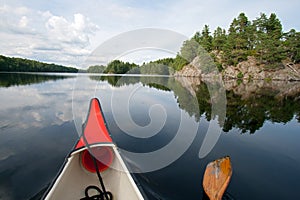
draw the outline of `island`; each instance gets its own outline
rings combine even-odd
[[[96,72],[118,74],[130,73],[137,74],[156,74],[207,78],[215,75],[216,71],[222,75],[223,79],[272,80],[300,80],[300,33],[293,29],[287,32],[283,32],[282,24],[274,12],[268,16],[262,12],[255,20],[250,21],[244,13],[240,13],[237,17],[233,19],[228,30],[218,27],[212,33],[206,24],[201,32],[197,31],[191,39],[185,41],[175,58],[165,58],[145,63],[140,66],[133,63],[118,61],[113,61],[106,66],[92,66],[86,71],[92,73]]]

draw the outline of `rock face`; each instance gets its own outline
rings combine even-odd
[[[207,58],[207,59],[203,61],[203,57],[201,62],[199,57],[196,57],[191,63],[183,67],[183,69],[179,71],[175,72],[174,76],[193,77],[199,77],[204,80],[207,79],[217,79],[221,78],[221,73],[218,72],[217,68],[213,63],[212,59],[211,58]],[[213,66],[209,68],[209,71],[207,66]]]
[[[228,66],[222,73],[222,77],[226,80],[235,79],[268,80],[282,80],[291,81],[295,80],[300,81],[300,65],[295,65],[288,63],[283,64],[284,68],[280,69],[272,70],[266,70],[261,66],[258,65],[256,59],[253,57],[249,56],[247,61],[243,61],[236,66]],[[216,70],[210,73],[203,73],[201,69],[201,65],[199,68],[199,59],[197,56],[191,63],[185,66],[182,70],[175,73],[175,76],[195,77],[206,78],[215,77],[217,74]]]
[[[192,62],[185,66],[184,66],[182,70],[178,71],[175,72],[174,76],[192,77],[201,77],[202,73],[202,72],[199,66],[199,59],[197,56]]]
[[[262,66],[257,65],[256,59],[253,57],[248,57],[248,60],[243,62],[239,63],[236,67],[232,66],[227,67],[223,72],[223,76],[225,80],[232,79],[236,79],[238,78],[242,79],[263,80],[286,80],[290,81],[295,80],[300,80],[300,70],[299,66],[291,66],[291,64],[285,64],[283,69],[269,70],[264,70]]]

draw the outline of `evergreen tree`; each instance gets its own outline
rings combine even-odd
[[[256,35],[255,33],[255,38],[254,47],[256,51],[256,55],[260,62],[262,62],[264,50],[265,48],[265,41],[267,37],[267,31],[266,29],[267,25],[267,21],[268,21],[267,17],[263,12],[262,14],[261,12],[260,17],[253,21],[253,26],[254,24]]]
[[[227,40],[224,46],[224,51],[223,58],[224,62],[228,65],[236,65],[237,63],[236,59],[235,58],[234,52],[237,48],[236,39],[237,41],[237,20],[235,17],[230,25],[228,32]]]
[[[201,33],[201,35],[199,43],[207,52],[208,50],[208,52],[212,50],[212,36],[210,35],[209,26],[207,25],[205,25]]]
[[[236,39],[236,49],[248,49],[249,47],[248,40],[249,42],[248,36],[249,38],[249,33],[248,35],[250,25],[251,25],[250,21],[248,21],[248,19],[244,13],[240,13],[236,21],[235,27]]]
[[[192,38],[194,40],[200,44],[201,36],[200,32],[198,31],[197,31]]]
[[[282,36],[282,26],[280,21],[277,17],[275,13],[272,13],[269,18],[266,25],[267,34],[272,38],[275,40],[280,40]]]
[[[124,74],[131,70],[135,68],[139,66],[133,63],[125,62],[118,60],[114,60],[108,64],[106,70],[105,68],[104,73],[109,73],[120,74]]]
[[[265,14],[261,14],[260,18],[256,19],[254,23],[256,27],[257,36],[256,41],[255,48],[257,52],[257,56],[261,62],[262,63],[268,64],[268,66],[271,66],[276,63],[281,62],[281,61],[285,56],[283,47],[281,39],[282,39],[282,26],[280,21],[273,12],[268,19]],[[274,67],[276,66],[275,64]]]
[[[284,46],[286,50],[287,56],[292,62],[296,63],[300,63],[300,32],[297,32],[293,29],[290,30],[290,31],[284,34],[284,40],[285,38],[284,45]]]
[[[217,50],[219,51],[224,49],[227,38],[225,29],[220,28],[222,27],[217,27],[217,28],[214,32],[212,42],[212,48],[213,50]]]
[[[230,25],[228,32],[228,37],[226,45],[226,49],[228,49],[232,50],[237,48],[237,44],[236,42],[237,36],[238,32],[237,34],[237,29],[238,23],[236,18],[235,17]]]
[[[197,55],[197,51],[199,44],[195,39],[190,39],[192,40],[188,40],[184,42],[182,46],[180,51],[180,55],[186,60],[189,62],[191,62]]]
[[[174,60],[171,64],[171,67],[175,69],[176,71],[181,70],[184,66],[188,64],[188,61],[184,58],[178,54],[177,54]]]
[[[246,60],[247,60],[247,56],[249,55],[249,51],[251,45],[250,44],[249,34],[249,30],[253,30],[250,27],[251,23],[248,20],[248,19],[244,13],[240,13],[242,14],[239,14],[238,18],[234,18],[232,22],[228,31],[228,35],[227,40],[224,46],[224,50],[223,59],[227,65],[235,65],[240,62]]]

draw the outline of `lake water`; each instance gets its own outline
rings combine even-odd
[[[276,82],[252,81],[245,83],[240,81],[218,82],[201,81],[196,79],[165,77],[104,76],[65,74],[14,74],[0,73],[0,183],[0,199],[38,199],[56,175],[79,136],[82,123],[86,116],[90,98],[95,97],[99,98],[112,138],[118,146],[128,165],[133,171],[147,199],[168,199],[172,200],[199,199],[203,198],[202,178],[207,163],[213,160],[227,155],[231,157],[233,172],[232,178],[225,195],[229,199],[299,199],[300,159],[300,82]]]

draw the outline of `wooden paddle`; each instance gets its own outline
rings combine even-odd
[[[203,187],[205,192],[209,198],[211,200],[221,200],[224,193],[229,183],[232,173],[232,169],[230,159],[228,156],[216,160],[209,163],[206,168],[204,175],[203,182]]]

